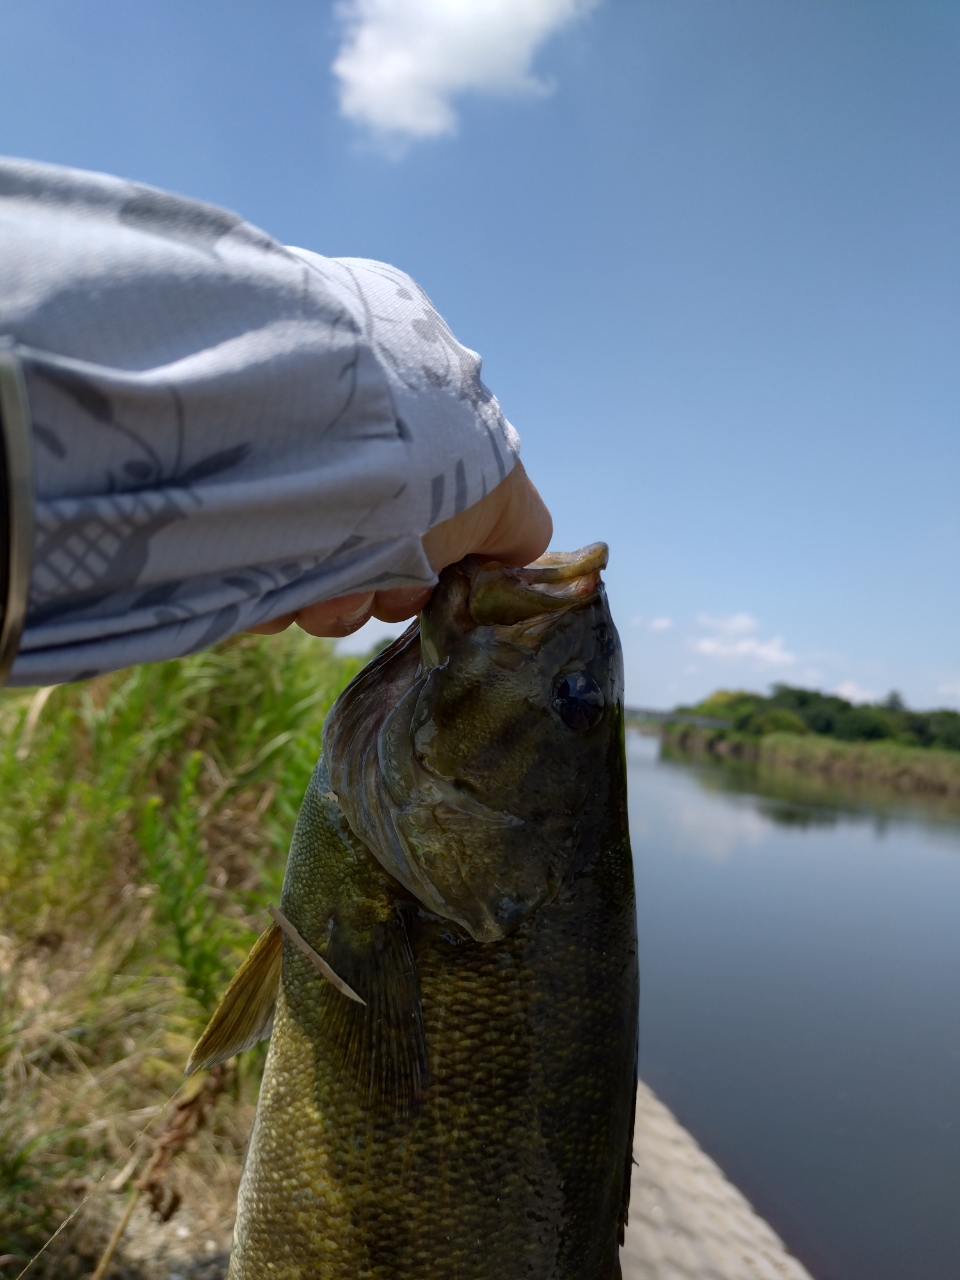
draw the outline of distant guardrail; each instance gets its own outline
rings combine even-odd
[[[729,728],[731,722],[724,719],[670,711],[655,710],[646,708],[626,707],[624,713],[626,720],[641,720],[662,723],[670,722],[710,728]]]

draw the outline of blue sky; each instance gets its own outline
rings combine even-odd
[[[522,435],[524,462],[554,512],[558,549],[601,538],[611,543],[610,592],[625,651],[630,702],[663,707],[723,685],[763,688],[774,679],[881,695],[897,687],[912,705],[960,704],[960,429],[960,74],[960,5],[923,0],[500,0],[460,0],[487,9],[483,26],[429,40],[440,0],[352,0],[353,30],[330,4],[290,0],[0,0],[0,151],[122,174],[229,206],[290,244],[392,261],[419,279],[461,340],[483,354],[485,378]],[[406,40],[418,55],[404,85],[386,84],[370,49]],[[376,131],[395,112],[407,130]],[[353,79],[331,73],[338,55]]]

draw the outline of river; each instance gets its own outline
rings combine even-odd
[[[757,794],[723,769],[660,762],[656,739],[628,735],[631,831],[637,876],[641,974],[641,1074],[819,1280],[956,1280],[960,1273],[960,825],[941,816]]]

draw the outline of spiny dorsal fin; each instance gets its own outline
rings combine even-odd
[[[271,1032],[281,973],[283,933],[279,925],[274,922],[259,938],[231,981],[209,1023],[192,1052],[185,1070],[186,1076],[224,1061],[268,1037]]]

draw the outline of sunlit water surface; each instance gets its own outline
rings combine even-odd
[[[637,875],[642,990],[640,1072],[819,1280],[957,1280],[960,1275],[960,827],[936,816],[902,815],[732,791],[723,771],[659,762],[657,741],[628,735],[631,829]]]

